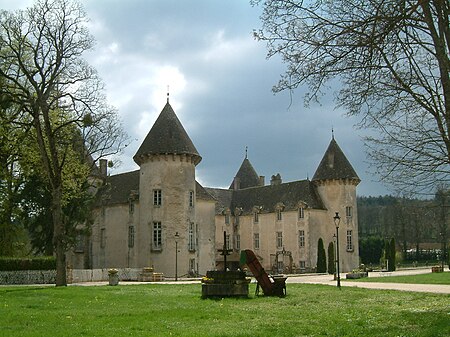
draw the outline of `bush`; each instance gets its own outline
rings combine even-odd
[[[329,274],[333,274],[336,272],[335,263],[335,250],[334,243],[332,242],[330,242],[328,246],[328,272]]]
[[[30,270],[52,270],[56,269],[56,259],[52,255],[47,257],[22,258],[0,257],[0,271],[7,271]]]
[[[326,254],[325,251],[323,242],[322,238],[319,238],[318,243],[317,262],[317,273],[323,273],[327,272]]]

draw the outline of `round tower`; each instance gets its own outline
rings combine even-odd
[[[196,264],[196,232],[195,209],[196,191],[195,166],[201,161],[201,157],[189,137],[168,101],[143,142],[133,158],[140,167],[139,194],[139,232],[137,232],[138,252],[138,263],[140,267],[149,266],[169,277],[186,275]]]
[[[342,271],[350,271],[358,266],[359,262],[358,243],[358,228],[357,209],[356,186],[359,184],[360,180],[354,169],[333,137],[312,179],[327,211],[322,220],[324,224],[317,236],[322,237],[326,245],[333,240],[333,236],[337,233],[333,218],[338,211],[340,217],[339,232],[340,266]]]

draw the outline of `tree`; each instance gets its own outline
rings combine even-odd
[[[359,243],[359,255],[363,264],[379,264],[383,251],[383,239],[378,237],[371,236],[366,238],[361,239]]]
[[[414,1],[410,0],[371,0],[299,1],[253,0],[253,4],[263,4],[262,29],[254,32],[255,38],[267,42],[268,58],[279,54],[287,65],[286,71],[273,91],[292,90],[306,83],[310,90],[306,97],[306,102],[319,97],[331,85],[340,89],[337,96],[338,105],[345,108],[350,115],[362,115],[360,126],[374,129],[373,135],[366,138],[374,170],[381,178],[398,190],[407,191],[429,190],[438,181],[448,181],[450,176],[450,29],[449,21],[450,5],[449,1],[435,0]]]
[[[317,261],[317,273],[323,273],[327,272],[327,267],[325,251],[323,242],[322,238],[319,238],[318,242]]]
[[[47,180],[51,197],[51,209],[53,228],[53,241],[57,263],[56,286],[66,285],[66,266],[65,255],[68,245],[68,233],[65,225],[67,221],[63,213],[64,194],[70,190],[69,180],[64,180],[64,174],[68,171],[67,160],[73,153],[75,147],[82,152],[80,157],[86,162],[91,158],[99,158],[119,151],[126,139],[114,108],[107,105],[103,90],[103,85],[95,70],[83,60],[82,54],[93,47],[93,38],[86,29],[87,17],[80,3],[70,0],[37,0],[33,6],[23,11],[10,12],[0,11],[0,76],[4,78],[14,103],[20,108],[20,115],[16,122],[32,126],[29,134],[38,146],[40,164]],[[87,180],[85,175],[81,180]]]
[[[328,246],[328,273],[330,274],[334,274],[336,271],[335,251],[335,250],[333,241],[332,243],[331,241]]]
[[[389,251],[390,249],[389,258],[390,256],[389,265],[389,271],[395,271],[396,269],[396,247],[395,240],[396,239],[392,238],[389,243]]]

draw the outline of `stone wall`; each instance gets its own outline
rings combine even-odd
[[[28,271],[0,271],[0,285],[8,285],[31,284],[54,284],[56,277],[56,270],[32,270]]]
[[[48,270],[46,271],[34,270],[28,271],[0,271],[0,285],[14,285],[37,284],[54,284],[56,277],[56,270]],[[73,283],[92,282],[108,281],[108,269],[69,269],[67,272],[67,279],[69,284]],[[124,281],[137,281],[142,270],[137,268],[123,268],[118,270],[119,280]]]

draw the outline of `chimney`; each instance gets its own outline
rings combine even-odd
[[[259,176],[259,186],[264,186],[265,184],[265,176]]]
[[[107,175],[107,169],[108,163],[107,159],[101,159],[100,158],[99,163],[100,168],[99,166],[100,173],[102,177],[106,177]]]
[[[282,179],[280,174],[278,172],[276,175],[272,175],[270,184],[272,185],[270,186],[279,185],[282,183]]]

